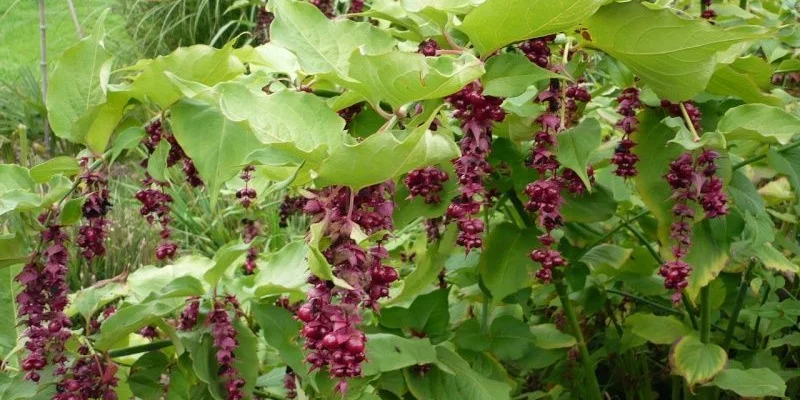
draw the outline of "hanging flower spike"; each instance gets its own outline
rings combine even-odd
[[[435,166],[430,166],[411,171],[404,179],[404,182],[410,193],[409,199],[416,197],[423,197],[426,204],[437,204],[441,202],[440,194],[443,189],[443,184],[449,180],[449,176],[442,170]]]
[[[240,346],[236,338],[237,332],[233,325],[227,310],[227,305],[231,303],[228,299],[224,300],[215,299],[212,311],[209,314],[207,321],[211,328],[211,334],[213,341],[213,345],[216,350],[216,360],[220,364],[219,375],[223,378],[228,400],[240,400],[244,398],[244,394],[242,390],[245,384],[234,364],[235,358],[235,350]]]
[[[642,104],[639,98],[639,91],[635,88],[627,88],[617,97],[618,106],[617,112],[623,117],[617,122],[617,128],[623,132],[623,137],[615,150],[615,153],[611,161],[616,167],[614,172],[616,175],[626,179],[637,175],[636,163],[639,161],[639,157],[631,152],[632,148],[637,145],[630,136],[638,129],[639,121],[636,115],[637,109],[641,108]]]
[[[85,170],[81,178],[85,185],[83,193],[86,197],[82,209],[82,214],[86,221],[79,229],[78,236],[76,242],[81,249],[81,255],[89,262],[96,257],[105,255],[106,250],[105,246],[106,232],[108,224],[106,217],[112,206],[109,200],[110,196],[106,180],[100,173],[88,171],[88,158],[81,158],[80,165]]]

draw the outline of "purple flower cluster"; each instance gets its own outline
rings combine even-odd
[[[356,116],[362,111],[364,107],[364,103],[357,103],[340,110],[337,112],[340,117],[345,120],[346,124],[346,128],[349,128]]]
[[[305,346],[309,353],[306,360],[314,368],[326,367],[332,376],[342,379],[336,387],[343,394],[346,390],[346,378],[361,376],[361,364],[365,358],[364,349],[366,337],[357,327],[361,320],[359,312],[360,307],[368,307],[378,311],[378,299],[388,296],[388,286],[398,278],[397,271],[382,262],[389,256],[387,250],[379,244],[368,250],[362,248],[349,237],[354,223],[367,234],[392,229],[391,217],[394,206],[392,199],[394,188],[391,182],[365,188],[356,193],[345,187],[329,187],[315,193],[315,197],[307,201],[304,210],[316,222],[323,222],[325,226],[324,235],[332,239],[332,244],[324,252],[325,259],[332,265],[333,274],[347,283],[352,289],[337,287],[330,281],[324,281],[313,275],[308,280],[312,287],[307,296],[307,301],[296,312],[297,318],[305,324],[301,332],[305,340]]]
[[[701,14],[701,17],[708,20],[712,20],[716,18],[717,14],[714,10],[710,8],[712,4],[712,0],[702,0],[702,4],[704,9]]]
[[[297,385],[296,381],[297,377],[295,372],[291,368],[287,366],[283,381],[284,388],[286,389],[286,399],[295,399],[297,396]]]
[[[698,132],[702,131],[701,123],[702,117],[702,113],[692,101],[682,102],[692,124],[694,129]],[[671,116],[683,118],[683,114],[679,103],[672,103],[667,100],[662,100],[661,105]]]
[[[441,202],[440,192],[443,190],[443,184],[450,179],[447,173],[435,166],[429,166],[411,171],[403,180],[410,194],[408,199],[419,196],[423,197],[426,204],[437,204]]]
[[[668,261],[660,267],[659,274],[665,278],[665,288],[674,290],[673,301],[679,302],[682,290],[688,285],[688,277],[691,272],[691,266],[683,260],[691,247],[691,241],[695,211],[693,203],[700,204],[709,219],[725,215],[728,213],[727,196],[724,192],[721,179],[716,176],[717,167],[715,160],[720,157],[716,151],[705,149],[695,160],[691,153],[683,153],[671,163],[665,179],[673,190],[675,202],[672,210],[675,220],[672,224],[670,234],[675,243],[672,249],[674,260]]]
[[[348,13],[353,14],[362,12],[364,7],[364,0],[351,0],[351,2],[350,6],[348,10]]]
[[[151,325],[147,325],[139,330],[138,333],[143,337],[150,340],[156,339],[160,336],[156,327]]]
[[[146,127],[147,136],[143,139],[143,143],[147,149],[149,154],[153,153],[163,138],[170,144],[170,148],[167,159],[167,166],[171,167],[180,162],[188,183],[193,187],[199,187],[204,185],[193,162],[185,153],[175,137],[165,130],[161,121],[157,120]],[[142,167],[147,167],[148,159],[142,161]]]
[[[182,331],[188,331],[193,329],[197,324],[199,316],[200,299],[196,297],[188,298],[188,303],[186,307],[182,312],[179,318],[178,324],[177,328]]]
[[[560,209],[564,201],[561,192],[563,188],[575,195],[582,195],[585,190],[584,184],[577,173],[565,167],[559,176],[558,172],[561,166],[556,156],[557,135],[577,119],[578,102],[587,102],[591,100],[591,96],[585,88],[579,85],[572,85],[562,88],[560,80],[552,79],[548,89],[539,94],[537,101],[547,103],[547,111],[537,118],[540,129],[534,136],[531,154],[527,162],[528,167],[538,170],[539,179],[527,185],[524,191],[530,200],[525,204],[526,210],[535,214],[539,225],[545,229],[545,233],[538,238],[545,247],[532,251],[529,258],[542,265],[535,275],[543,282],[551,282],[554,268],[562,266],[567,263],[558,250],[551,247],[556,243],[551,231],[564,224]],[[593,170],[590,165],[587,169],[587,174],[593,182]]]
[[[177,249],[177,245],[169,240],[171,233],[169,225],[172,219],[169,215],[170,210],[169,205],[173,200],[172,196],[165,192],[162,185],[160,189],[148,188],[139,190],[134,197],[143,204],[140,210],[140,214],[146,217],[147,221],[152,224],[156,221],[161,225],[160,235],[162,240],[156,249],[156,257],[160,260],[171,258],[175,255]],[[151,181],[148,177],[145,182]]]
[[[433,39],[427,39],[419,44],[418,51],[421,54],[425,56],[430,57],[436,56],[438,50],[440,50],[440,47],[437,42]]]
[[[302,213],[305,206],[308,200],[302,196],[297,196],[293,197],[286,195],[283,200],[279,207],[279,226],[284,228],[288,226],[288,219],[290,216]]]
[[[76,242],[81,249],[81,254],[85,259],[90,261],[97,256],[102,256],[106,253],[105,240],[107,235],[106,231],[108,224],[106,216],[111,207],[109,191],[106,186],[106,180],[101,174],[86,170],[81,177],[85,184],[84,193],[86,197],[82,209],[82,213],[87,222],[79,228],[78,236]],[[87,169],[88,160],[84,157],[81,161],[82,168]]]
[[[18,315],[25,328],[24,336],[28,338],[24,347],[30,352],[21,363],[22,370],[26,372],[26,379],[36,382],[40,379],[39,373],[48,363],[48,354],[51,362],[56,365],[55,373],[59,374],[63,373],[66,360],[64,354],[65,344],[71,335],[70,328],[71,322],[64,312],[68,302],[68,286],[66,280],[67,264],[69,253],[65,245],[68,239],[67,234],[62,231],[62,227],[52,223],[56,218],[55,212],[49,211],[39,217],[40,222],[47,225],[40,236],[40,244],[45,247],[43,251],[33,253],[29,261],[15,278],[22,285],[22,290],[16,297],[18,308]]]
[[[519,46],[520,49],[530,61],[543,68],[548,68],[550,63],[551,51],[549,44],[555,41],[556,35],[551,35],[532,39],[522,42]]]
[[[57,394],[53,395],[53,400],[84,400],[93,399],[114,400],[118,399],[115,389],[118,383],[116,376],[118,366],[111,360],[98,354],[89,354],[89,349],[85,346],[81,346],[77,352],[82,356],[77,358],[57,387]]]
[[[245,218],[242,221],[243,228],[242,237],[243,242],[251,245],[248,250],[243,268],[245,275],[252,275],[257,267],[256,261],[260,252],[259,246],[252,245],[251,243],[256,237],[260,235],[261,231],[259,224],[253,220]]]
[[[244,208],[247,209],[252,203],[257,196],[255,189],[249,187],[249,183],[252,178],[252,172],[256,169],[251,165],[246,165],[239,177],[245,182],[244,188],[237,190],[236,197]]]
[[[232,305],[235,311],[238,313],[238,304],[232,297],[228,297],[223,300],[216,299],[214,302],[213,308],[208,317],[208,322],[211,328],[211,334],[213,341],[213,345],[216,349],[216,358],[220,366],[218,373],[224,380],[228,400],[240,400],[244,398],[244,393],[242,390],[245,384],[234,365],[235,357],[234,353],[239,344],[236,338],[237,333],[227,309],[228,305]]]
[[[98,315],[91,318],[89,322],[89,328],[87,329],[87,333],[94,331],[98,331],[101,326],[101,322],[99,319],[102,315],[103,322],[115,314],[117,310],[115,305],[107,305],[102,312]]]
[[[639,157],[630,150],[637,145],[631,138],[632,133],[638,129],[639,121],[636,115],[637,110],[642,106],[639,96],[639,90],[632,87],[624,90],[617,98],[618,104],[617,112],[623,116],[617,123],[617,127],[623,132],[623,137],[615,150],[615,153],[611,161],[616,167],[615,174],[626,179],[637,175],[636,163],[639,161]]]
[[[503,99],[491,96],[484,96],[482,87],[478,81],[469,84],[458,92],[448,97],[447,100],[454,108],[453,116],[461,121],[461,125],[464,135],[460,142],[461,156],[453,161],[459,182],[459,190],[461,194],[454,199],[447,210],[447,220],[458,221],[459,232],[457,242],[461,246],[465,247],[468,253],[471,249],[483,247],[482,236],[485,228],[482,220],[476,217],[487,197],[484,179],[493,170],[486,159],[491,151],[492,134],[491,129],[493,123],[503,121],[506,113],[501,107]]]

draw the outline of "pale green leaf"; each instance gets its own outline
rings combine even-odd
[[[59,156],[50,159],[42,163],[35,166],[30,169],[30,175],[33,180],[38,183],[43,183],[48,181],[52,176],[60,174],[69,177],[75,175],[81,170],[77,160],[73,157]]]
[[[675,373],[685,378],[691,388],[698,383],[704,383],[710,381],[723,370],[728,359],[727,355],[724,349],[717,345],[712,343],[702,343],[698,337],[694,335],[690,335],[682,338],[672,349],[670,355],[670,362]]]
[[[614,269],[619,269],[628,260],[634,249],[625,248],[612,244],[602,244],[592,248],[582,256],[579,261],[584,263],[592,269],[604,267],[610,267]]]
[[[722,149],[726,148],[726,141],[724,136],[718,132],[708,132],[704,133],[697,139],[687,126],[684,119],[679,117],[668,117],[661,121],[676,132],[676,136],[667,143],[675,143],[688,150],[694,150],[705,147],[710,147]],[[702,133],[698,132],[698,136]]]
[[[147,173],[157,181],[162,182],[169,182],[169,177],[167,169],[167,160],[170,152],[171,146],[166,140],[162,140],[155,149],[148,159],[147,168]]]
[[[421,54],[396,51],[378,55],[363,55],[355,51],[350,59],[348,76],[359,82],[342,82],[343,85],[363,95],[368,101],[377,106],[382,101],[389,103],[395,110],[410,102],[444,97],[454,93],[483,74],[483,63],[472,55],[465,53],[458,57],[447,56],[435,57],[426,57]]]
[[[98,337],[94,344],[95,349],[100,350],[108,350],[112,348],[114,344],[127,338],[128,335],[135,332],[144,326],[153,324],[163,316],[171,313],[180,307],[181,303],[155,301],[146,303],[132,305],[119,310],[103,323]]]
[[[471,11],[464,19],[463,24],[457,28],[466,33],[473,45],[481,55],[487,55],[502,47],[515,42],[556,33],[567,30],[579,24],[596,12],[606,1],[600,0],[487,0]]]
[[[762,142],[786,144],[800,131],[800,118],[779,108],[763,104],[745,104],[728,110],[718,123],[717,130],[725,135],[728,140],[754,140]]]
[[[106,101],[90,109],[76,121],[72,131],[78,136],[85,137],[85,141],[90,150],[97,154],[102,154],[105,150],[111,136],[123,117],[125,109],[131,96],[126,87],[122,89],[111,86],[108,89]]]
[[[250,244],[242,243],[238,241],[233,241],[221,247],[216,253],[214,257],[214,266],[207,271],[204,275],[204,280],[212,286],[214,286],[218,283],[220,279],[232,270],[235,262],[250,248]]]
[[[522,54],[512,53],[505,53],[500,55],[488,58],[486,65],[486,72],[481,79],[484,86],[483,95],[502,97],[511,97],[518,96],[524,93],[529,86],[540,81],[553,78],[560,78],[561,76],[546,69],[540,67],[532,62]]]
[[[745,26],[723,29],[704,20],[681,18],[669,9],[657,10],[635,2],[607,4],[584,23],[591,38],[586,45],[603,51],[621,61],[660,97],[674,102],[690,99],[705,88],[716,68],[717,63],[716,54],[746,41],[765,37],[765,30],[755,27]]]
[[[227,119],[220,109],[214,105],[193,100],[183,100],[172,108],[172,122],[173,134],[185,152],[192,160],[207,188],[212,206],[216,203],[220,189],[225,181],[237,175],[240,171],[248,154],[259,147],[259,142],[248,127],[244,124]]]
[[[299,346],[302,341],[300,334],[301,324],[294,317],[290,311],[276,306],[254,303],[252,306],[253,315],[258,323],[261,327],[261,332],[268,344],[278,350],[282,360],[296,372],[301,377],[305,377],[308,373],[308,367],[304,360],[305,356]]]
[[[769,396],[784,397],[786,390],[786,384],[781,376],[768,368],[745,369],[747,370],[735,369],[726,369],[717,375],[713,382],[714,385],[724,390],[729,390],[743,397],[764,397]]]

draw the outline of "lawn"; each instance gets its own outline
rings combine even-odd
[[[21,68],[35,68],[38,74],[40,40],[39,29],[38,2],[34,0],[0,0],[0,80],[15,80]],[[124,27],[124,20],[119,11],[119,4],[114,0],[76,0],[75,4],[79,18],[87,34],[91,32],[97,19],[105,8],[111,8],[105,24],[108,35],[106,41],[109,48],[114,54],[126,54],[125,49],[130,48],[131,41]],[[46,2],[47,36],[47,54],[51,70],[64,50],[77,41],[78,37],[65,0],[51,0]]]

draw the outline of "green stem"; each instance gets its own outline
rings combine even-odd
[[[682,312],[673,308],[666,306],[645,298],[629,293],[621,291],[614,289],[606,289],[606,292],[615,294],[632,299],[638,302],[650,305],[651,306],[670,314],[677,315],[682,315]]]
[[[671,396],[672,400],[681,400],[683,392],[682,385],[682,380],[680,376],[672,376],[672,381]]]
[[[481,320],[481,332],[487,335],[488,331],[489,303],[489,297],[485,292],[483,295],[482,311]]]
[[[522,221],[526,227],[534,227],[535,225],[529,214],[526,211],[522,202],[515,191],[512,189],[507,192],[508,198],[512,203]]]
[[[700,295],[701,308],[700,331],[701,341],[706,344],[710,342],[711,323],[710,320],[711,309],[710,296],[710,285],[701,288]]]
[[[696,313],[694,308],[689,300],[688,296],[684,293],[682,293],[681,299],[685,309],[689,317],[691,323],[694,329],[698,329],[698,322],[695,315]]]
[[[745,160],[732,166],[732,170],[737,170],[745,166],[759,161],[767,158],[767,154],[761,154],[763,155],[756,156]],[[776,150],[780,154],[795,148],[800,147],[800,140],[793,142],[788,144]]]
[[[113,350],[109,352],[109,357],[114,358],[121,357],[136,354],[148,352],[157,350],[168,347],[173,345],[172,341],[168,340],[163,340],[161,341],[155,341],[147,344],[135,346],[119,349]]]
[[[570,325],[573,334],[576,338],[579,351],[585,370],[588,388],[586,392],[589,399],[602,400],[603,396],[596,377],[593,364],[591,360],[589,351],[582,333],[579,322],[570,301],[566,284],[561,280],[557,280],[554,284],[564,311]]]
[[[753,335],[753,342],[752,346],[754,349],[758,349],[758,342],[759,330],[761,322],[761,316],[758,316],[755,323]],[[763,306],[767,302],[769,293],[769,286],[765,281],[760,288],[763,290],[763,295],[760,304]]]
[[[725,335],[722,347],[727,352],[730,346],[738,320],[739,315],[747,293],[751,273],[753,266],[752,262],[747,268],[744,273],[741,280],[738,291]]]
[[[747,9],[747,5],[748,1],[746,0],[740,0],[739,3],[739,7],[742,9]]]

